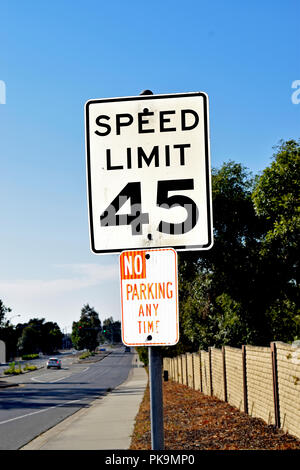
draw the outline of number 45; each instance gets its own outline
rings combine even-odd
[[[142,235],[142,229],[144,224],[149,224],[149,213],[142,213],[141,190],[141,182],[129,182],[122,190],[100,216],[100,223],[102,227],[126,225],[131,225],[132,235]],[[183,207],[187,211],[187,216],[184,221],[177,223],[169,223],[161,220],[157,228],[158,232],[174,235],[186,233],[194,228],[197,223],[199,215],[198,207],[192,199],[184,195],[175,195],[169,196],[169,191],[184,190],[194,190],[194,179],[180,179],[178,180],[168,180],[158,181],[156,205],[161,208],[168,210],[177,206]],[[127,214],[118,214],[119,210],[130,198],[131,213]]]

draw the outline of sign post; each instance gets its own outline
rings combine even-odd
[[[139,96],[93,100],[88,101],[85,107],[87,180],[91,249],[96,254],[120,253],[121,306],[122,310],[122,341],[127,346],[148,346],[151,408],[151,437],[153,450],[164,450],[162,380],[162,358],[158,346],[175,345],[179,338],[178,309],[177,251],[209,250],[213,243],[208,105],[208,97],[204,92],[157,95],[146,89]]]
[[[177,252],[171,248],[131,251],[125,251],[120,254],[121,310],[122,336],[123,343],[128,346],[169,346],[174,345],[178,342],[179,334],[178,307]]]
[[[150,410],[151,432],[151,444],[152,450],[164,450],[164,433],[163,410],[163,401],[162,378],[162,358],[159,350],[150,346],[149,345],[148,350],[149,376],[150,378]],[[145,94],[148,95],[153,93],[150,90],[146,90],[140,94]],[[178,330],[177,339],[179,335],[179,325],[177,321],[177,328]],[[176,278],[177,276],[177,266],[176,268]],[[177,307],[177,316],[179,313]]]
[[[122,342],[128,346],[148,346],[151,413],[151,437],[153,450],[162,450],[164,446],[163,417],[162,372],[162,358],[157,346],[174,345],[179,341],[178,302],[177,253],[171,248],[158,249],[134,251],[125,251],[120,254],[120,262],[121,297],[122,319]]]
[[[163,401],[162,378],[162,357],[159,350],[151,345],[148,349],[149,365],[149,374],[150,382],[149,380],[150,392],[150,407],[151,429],[151,438],[152,450],[164,450],[164,436],[163,413]]]

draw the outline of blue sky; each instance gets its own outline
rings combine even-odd
[[[33,316],[57,322],[62,329],[70,331],[72,322],[79,319],[81,306],[87,302],[94,306],[102,320],[108,316],[120,319],[118,268],[118,256],[97,256],[90,252],[86,195],[84,104],[88,99],[137,95],[147,87],[155,93],[171,93],[205,91],[210,99],[211,166],[217,167],[230,159],[242,163],[256,174],[270,164],[274,146],[282,139],[299,138],[300,106],[292,103],[292,83],[300,78],[299,1],[194,1],[176,2],[167,0],[147,2],[54,0],[50,2],[31,0],[24,1],[2,0],[0,4],[0,80],[6,84],[6,104],[0,104],[0,202],[1,220],[0,243],[0,297],[12,310],[12,323],[28,321]]]

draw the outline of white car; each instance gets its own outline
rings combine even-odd
[[[54,367],[58,369],[61,369],[61,360],[55,357],[50,357],[52,358],[49,358],[46,365],[47,369]]]

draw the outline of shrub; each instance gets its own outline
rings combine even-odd
[[[26,355],[22,355],[22,360],[30,360],[34,359],[39,358],[39,354],[24,354]]]
[[[88,351],[84,353],[80,356],[79,355],[79,359],[85,359],[89,357],[90,357],[91,353]]]
[[[23,367],[23,371],[32,371],[37,370],[37,366],[33,365],[26,364],[24,368]]]
[[[5,370],[4,369],[4,374],[9,375],[16,375],[21,374],[23,373],[19,362],[18,364],[18,368],[16,368],[15,362],[13,362],[9,364],[9,368]]]
[[[145,367],[149,366],[148,365],[149,360],[148,357],[148,347],[144,347],[145,346],[141,347],[137,347],[136,350],[138,354],[139,358],[140,361],[143,362]]]

